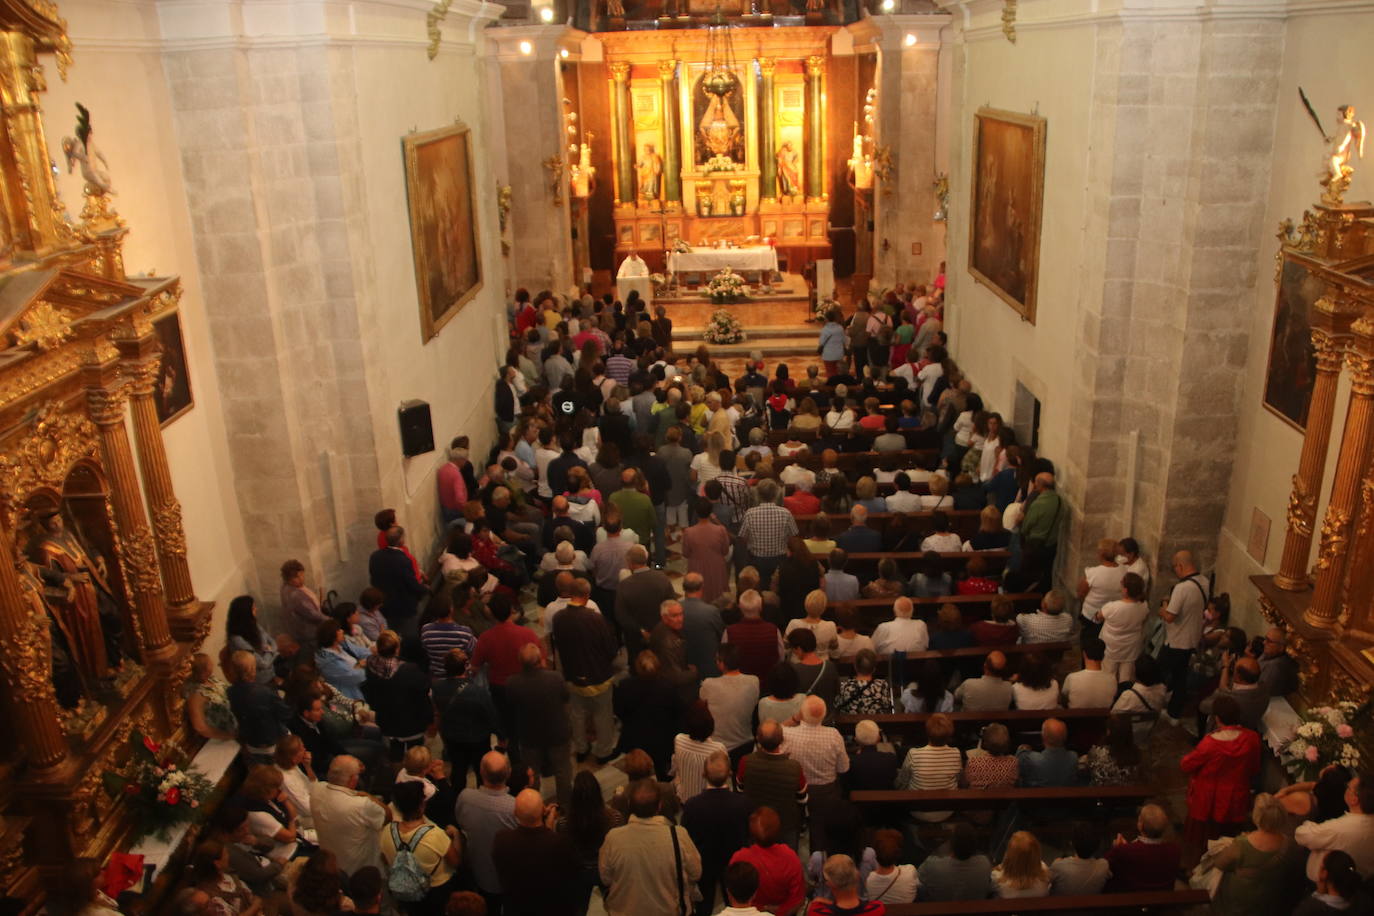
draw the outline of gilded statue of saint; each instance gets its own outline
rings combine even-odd
[[[662,180],[663,164],[661,156],[657,154],[653,144],[645,144],[643,148],[643,154],[636,166],[639,178],[639,192],[642,199],[653,201],[659,199]]]
[[[103,557],[94,560],[73,532],[67,530],[59,509],[52,508],[38,518],[28,553],[44,586],[43,597],[65,642],[72,664],[83,681],[89,685],[113,676],[122,663],[119,647],[120,618],[117,604],[107,578],[107,571]]]
[[[780,195],[786,197],[798,196],[801,192],[801,184],[798,167],[799,163],[799,155],[790,140],[784,142],[776,153],[777,175]]]

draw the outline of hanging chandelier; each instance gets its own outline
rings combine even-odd
[[[743,157],[741,128],[731,97],[742,89],[731,34],[731,26],[726,22],[719,3],[707,30],[705,71],[700,82],[701,90],[708,98],[707,110],[700,127],[702,140],[712,155],[707,165],[707,171],[729,171],[741,166]]]

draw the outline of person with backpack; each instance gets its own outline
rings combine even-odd
[[[413,916],[441,916],[450,895],[457,887],[456,872],[461,858],[460,847],[461,839],[456,826],[440,828],[424,814],[426,801],[422,782],[398,782],[393,791],[393,804],[399,813],[399,819],[385,825],[380,832],[379,845],[382,857],[387,867],[387,885],[394,900],[398,902],[404,912]]]
[[[1181,716],[1187,699],[1187,686],[1190,658],[1200,644],[1206,606],[1211,598],[1211,581],[1199,571],[1191,550],[1179,550],[1172,557],[1172,569],[1180,581],[1173,587],[1169,598],[1162,602],[1158,612],[1165,625],[1165,645],[1160,649],[1159,659],[1164,675],[1164,681],[1171,693],[1166,714],[1176,721]]]

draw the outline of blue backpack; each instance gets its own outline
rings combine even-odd
[[[417,902],[423,899],[430,889],[430,876],[421,869],[414,855],[414,851],[424,836],[434,826],[429,824],[422,825],[413,834],[409,843],[402,843],[397,823],[392,822],[390,826],[391,833],[396,852],[395,858],[391,865],[388,880],[388,888],[395,899],[402,902]]]

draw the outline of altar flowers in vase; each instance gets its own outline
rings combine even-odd
[[[721,308],[714,311],[710,317],[704,335],[705,340],[711,344],[731,344],[740,342],[745,339],[745,333],[742,325],[736,316],[727,309]]]
[[[738,301],[746,297],[746,284],[743,278],[727,267],[714,276],[708,283],[706,291],[713,302],[721,303]]]

